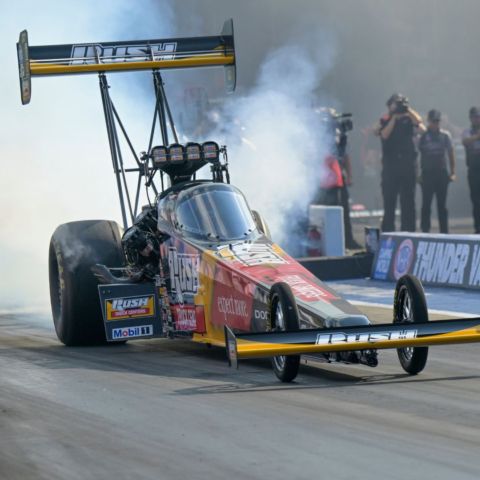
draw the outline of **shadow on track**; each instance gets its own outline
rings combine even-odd
[[[224,393],[275,391],[294,389],[318,389],[398,384],[412,382],[418,383],[447,381],[478,380],[480,376],[473,375],[442,377],[411,376],[402,372],[395,374],[368,374],[369,368],[352,365],[336,365],[308,360],[308,364],[302,364],[299,377],[292,384],[280,384],[274,376],[269,359],[246,360],[241,362],[239,371],[229,368],[226,361],[224,348],[211,348],[185,340],[174,340],[160,339],[132,342],[122,345],[111,345],[95,347],[65,347],[56,340],[53,332],[40,331],[30,325],[21,323],[14,325],[10,321],[0,324],[2,332],[0,336],[0,357],[32,364],[45,370],[70,369],[80,369],[113,373],[147,375],[160,380],[164,378],[181,378],[206,381],[211,384],[176,390],[170,395],[194,395]]]

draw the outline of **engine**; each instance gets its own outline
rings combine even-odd
[[[162,238],[157,229],[157,211],[155,207],[146,207],[136,219],[134,225],[126,230],[122,238],[122,244],[129,269],[134,276],[138,277],[141,273],[141,277],[148,279],[153,279],[159,270],[159,263],[160,255],[159,251]]]

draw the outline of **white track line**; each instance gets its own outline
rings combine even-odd
[[[457,312],[444,310],[428,309],[429,313],[444,315],[459,317],[466,318],[475,318],[480,316],[480,312],[476,314],[461,312]],[[379,303],[362,301],[355,301],[353,300],[348,303],[360,306],[369,306],[387,309],[393,310],[393,305],[387,305]]]

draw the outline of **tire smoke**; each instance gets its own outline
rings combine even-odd
[[[314,108],[316,91],[334,56],[331,49],[317,53],[317,59],[305,48],[299,45],[282,47],[270,53],[261,66],[256,84],[249,92],[241,96],[233,95],[219,114],[220,124],[212,136],[228,146],[232,182],[244,191],[251,208],[260,211],[272,231],[272,238],[292,254],[301,254],[305,236],[303,230],[309,204],[317,193],[324,170],[322,160],[327,151],[324,126]]]

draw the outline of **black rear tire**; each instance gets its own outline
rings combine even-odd
[[[59,226],[55,231],[51,239],[49,251],[49,272],[51,305],[55,329],[59,340],[67,346],[90,345],[101,344],[106,342],[105,332],[96,279],[91,270],[92,266],[99,263],[109,266],[124,266],[124,257],[121,241],[121,230],[116,222],[104,220],[92,220],[67,223]]]
[[[428,321],[428,311],[423,287],[420,281],[414,275],[404,275],[398,280],[395,291],[394,302],[394,323],[415,323]],[[416,375],[422,371],[426,364],[428,356],[428,347],[406,347],[397,349],[398,358],[403,369],[408,373],[412,375]]]
[[[272,329],[279,331],[299,330],[299,315],[294,296],[291,289],[287,283],[280,282],[273,285],[270,292],[270,317],[272,320]],[[298,374],[300,363],[300,355],[291,355],[287,356],[277,356],[272,359],[272,364],[274,372],[280,381],[285,382],[290,382],[294,380]]]

